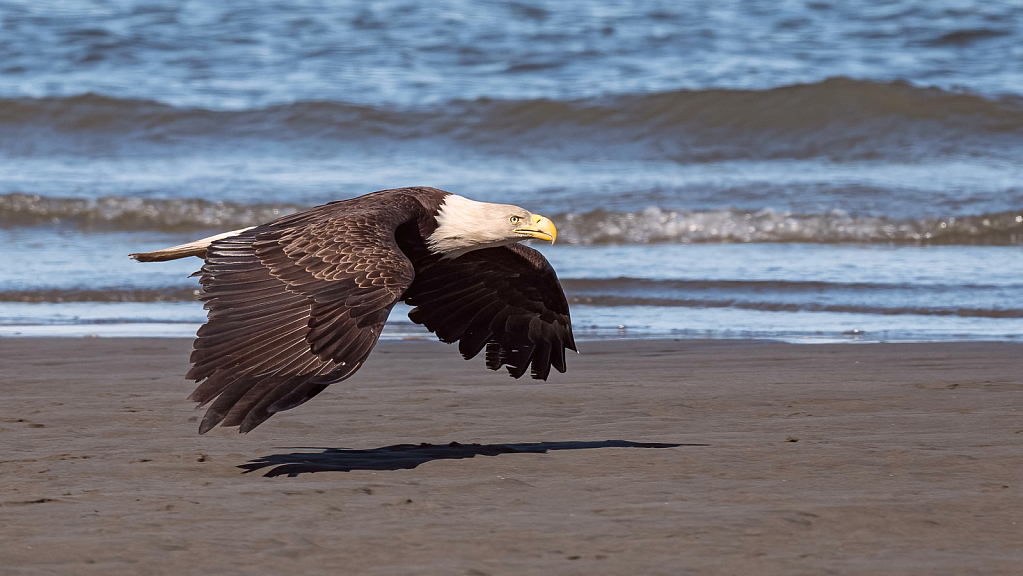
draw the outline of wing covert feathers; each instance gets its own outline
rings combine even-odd
[[[253,429],[274,413],[300,405],[330,385],[349,377],[360,368],[375,344],[391,308],[412,281],[414,268],[395,243],[394,228],[386,219],[356,210],[339,215],[313,210],[213,242],[207,249],[200,280],[209,321],[198,332],[191,358],[193,365],[187,376],[199,385],[189,398],[203,405],[212,402],[199,428],[202,434],[219,424],[240,427],[241,433]]]

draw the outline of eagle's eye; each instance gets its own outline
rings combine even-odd
[[[520,221],[520,217],[518,216],[511,216],[510,219],[509,219],[512,224],[516,224]]]

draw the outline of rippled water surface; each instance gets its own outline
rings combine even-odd
[[[772,1],[768,0],[590,2],[585,0],[467,2],[463,0],[346,2],[300,1],[193,2],[84,0],[77,2],[1,2],[0,60],[5,77],[4,95],[38,97],[93,92],[191,106],[237,109],[306,100],[413,105],[461,98],[556,99],[713,87],[761,89],[840,76],[888,80],[906,79],[947,88],[964,86],[990,94],[1014,93],[1023,82],[1023,6],[1016,2],[943,0]]]
[[[144,265],[127,261],[125,253],[180,243],[212,232],[252,225],[316,204],[401,185],[432,185],[482,200],[515,203],[553,217],[560,230],[558,246],[542,248],[563,277],[582,336],[771,337],[797,341],[1015,339],[1023,337],[1023,21],[1019,2],[937,1],[511,2],[273,2],[211,3],[152,1],[0,2],[0,238],[8,248],[0,272],[0,334],[190,334],[204,317],[188,275],[199,261]],[[421,336],[397,308],[385,337]]]

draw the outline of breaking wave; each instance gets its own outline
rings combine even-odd
[[[260,224],[299,210],[301,206],[290,204],[244,204],[220,201],[216,202],[199,199],[147,199],[110,196],[97,199],[69,198],[56,198],[15,193],[0,196],[0,225],[11,226],[37,225],[47,223],[71,225],[90,230],[122,230],[187,231],[210,229],[235,229]]]
[[[558,214],[553,217],[559,229],[559,238],[571,244],[744,243],[757,242],[1016,245],[1023,244],[1023,210],[988,214],[910,219],[852,215],[836,210],[821,214],[800,214],[769,209],[746,211],[731,209],[703,211],[673,210],[652,207],[638,212],[613,212],[601,210]],[[261,224],[304,208],[295,204],[244,204],[225,201],[215,202],[199,199],[142,199],[110,196],[98,199],[56,198],[15,193],[0,196],[0,226],[29,226],[43,224],[68,225],[94,231],[145,230],[180,232],[202,230],[228,230]]]
[[[989,245],[1007,245],[1023,243],[1023,211],[1010,211],[992,214],[938,218],[898,219],[883,217],[857,217],[838,210],[822,214],[798,214],[767,209],[758,211],[722,210],[710,211],[676,211],[652,207],[637,213],[621,213],[598,210],[580,214],[567,214],[558,219],[560,237],[574,244],[610,244],[791,242],[816,243],[972,244]]]
[[[741,158],[788,158],[877,159],[959,154],[983,148],[994,154],[1023,137],[1023,101],[1017,97],[990,99],[978,95],[914,86],[908,83],[833,78],[819,82],[761,90],[705,89],[574,100],[511,100],[477,99],[416,108],[378,108],[341,102],[308,101],[248,110],[215,110],[175,107],[155,101],[114,98],[91,94],[69,97],[0,99],[0,119],[5,145],[27,155],[35,147],[24,144],[51,135],[116,137],[120,141],[172,143],[183,138],[261,138],[279,142],[299,138],[357,141],[380,139],[395,141],[442,138],[521,152],[536,148],[583,154],[598,148],[641,146],[644,156],[679,161],[705,161]]]

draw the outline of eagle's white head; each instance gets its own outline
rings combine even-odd
[[[532,238],[554,242],[557,232],[553,222],[546,217],[535,215],[524,209],[513,205],[496,204],[474,201],[454,194],[446,196],[436,216],[438,227],[427,239],[427,246],[435,253],[443,253],[446,258],[455,258],[473,250],[506,245]]]

